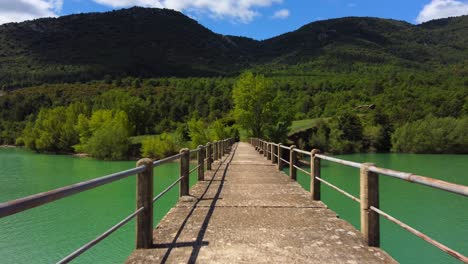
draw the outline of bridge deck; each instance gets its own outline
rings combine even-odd
[[[191,190],[191,196],[183,197],[171,211],[167,214],[154,231],[154,249],[137,250],[127,259],[127,263],[305,263],[397,263],[381,249],[365,246],[360,234],[352,225],[340,219],[321,202],[312,201],[309,193],[261,156],[248,143],[240,143],[233,146],[233,151],[223,164],[213,164],[213,171],[208,173],[204,181],[197,183]]]

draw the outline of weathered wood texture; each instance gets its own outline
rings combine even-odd
[[[379,215],[375,212],[370,209],[371,205],[379,209],[379,193],[378,174],[369,171],[369,167],[374,166],[374,164],[370,163],[364,163],[360,170],[360,194],[361,226],[361,231],[364,237],[364,240],[368,242],[368,245],[377,247],[380,246],[380,234]]]
[[[290,167],[289,174],[292,180],[297,180],[297,170],[294,166],[297,162],[297,154],[294,150],[295,146],[293,145],[291,146],[290,147],[290,154],[289,152],[290,160],[289,158],[290,163]]]
[[[185,148],[180,150],[180,153],[184,154],[182,155],[180,159],[180,178],[182,178],[180,182],[179,195],[180,197],[184,196],[189,195],[189,174],[190,158],[190,154],[189,149]]]
[[[137,216],[136,223],[136,248],[148,248],[152,247],[153,242],[152,240],[151,231],[153,227],[153,208],[152,204],[153,194],[153,160],[145,158],[138,161],[136,165],[137,167],[145,165],[147,170],[137,174],[136,207],[138,209],[144,207],[145,209]]]
[[[197,176],[199,181],[203,181],[204,179],[205,163],[205,147],[201,145],[197,147],[200,149],[197,154],[197,165],[198,167],[197,172]]]
[[[292,180],[259,154],[248,143],[239,143],[223,163],[215,162],[212,170],[205,175],[205,181],[199,182],[191,189],[191,196],[183,197],[177,204],[163,219],[154,231],[154,248],[137,250],[127,259],[127,263],[311,263],[397,263],[380,249],[367,246],[359,231],[350,224],[339,218],[320,201],[313,201],[308,193],[296,182]]]
[[[317,200],[317,201],[321,199],[321,194],[320,189],[321,185],[319,179],[318,181],[317,177],[320,178],[321,176],[321,162],[319,158],[314,155],[321,153],[318,149],[313,149],[311,152],[311,159],[310,166],[311,175],[310,179],[311,179],[310,185],[311,195],[313,200]]]
[[[212,166],[213,159],[212,156],[212,147],[213,147],[212,143],[207,143],[206,148],[206,155],[207,161],[206,161],[207,163],[206,168],[207,170],[211,170]]]
[[[279,171],[282,171],[283,167],[283,161],[281,160],[282,158],[283,148],[280,146],[283,144],[279,143],[278,146],[278,163],[277,167]]]

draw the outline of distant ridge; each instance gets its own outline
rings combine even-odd
[[[57,18],[45,18],[19,23],[9,23],[0,26],[0,87],[12,88],[44,83],[71,82],[130,76],[145,77],[230,76],[253,67],[257,69],[303,64],[330,70],[340,70],[343,64],[361,63],[370,65],[381,64],[391,64],[400,67],[421,68],[454,64],[465,64],[468,58],[468,16],[436,20],[417,25],[395,20],[364,17],[348,17],[314,22],[306,25],[295,31],[262,41],[239,37],[216,34],[180,12],[164,9],[134,7],[105,13],[93,13],[70,15]]]

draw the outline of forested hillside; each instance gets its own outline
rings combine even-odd
[[[353,71],[352,65],[362,64],[375,66],[390,65],[399,68],[409,68],[427,71],[448,65],[465,64],[468,57],[468,16],[431,21],[417,26],[401,21],[375,18],[350,17],[314,22],[304,26],[297,30],[271,39],[258,41],[246,38],[220,35],[211,31],[179,12],[165,9],[135,8],[110,12],[83,14],[41,19],[19,23],[12,23],[0,26],[0,87],[7,89],[47,83],[75,82],[130,77],[159,77],[234,76],[247,69],[254,67],[265,73],[304,74],[319,70],[334,71]]]
[[[159,157],[175,152],[188,141],[196,144],[229,136],[256,134],[276,141],[287,135],[287,126],[293,120],[315,119],[308,132],[295,138],[297,145],[307,148],[314,147],[333,153],[398,151],[424,153],[468,153],[468,44],[468,16],[431,21],[417,26],[405,22],[385,19],[352,17],[313,22],[295,31],[262,41],[216,34],[179,12],[159,9],[132,8],[113,12],[85,14],[7,24],[0,27],[0,144],[21,144],[38,151],[53,152],[88,152],[99,158],[118,159],[139,155],[140,144],[145,155]],[[283,116],[269,115],[265,118],[282,118],[281,124],[272,120],[263,127],[253,129],[241,125],[239,105],[244,99],[233,98],[255,98],[249,91],[259,89],[266,98],[256,98],[265,111],[284,112]],[[241,74],[249,70],[256,77]]]
[[[73,15],[57,18],[48,18],[20,23],[13,23],[0,26],[0,85],[4,87],[22,87],[33,84],[85,81],[131,76],[145,77],[160,76],[215,76],[226,75],[247,66],[250,61],[248,51],[251,40],[242,38],[224,36],[214,33],[177,11],[157,9],[134,8],[112,12]]]

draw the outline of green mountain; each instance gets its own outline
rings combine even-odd
[[[143,77],[231,76],[249,68],[255,68],[266,73],[299,71],[306,73],[317,69],[334,71],[349,70],[349,66],[355,64],[378,65],[387,64],[401,67],[427,70],[449,64],[466,64],[468,57],[468,16],[431,21],[417,26],[401,21],[363,17],[349,17],[315,22],[304,26],[295,31],[262,41],[241,37],[226,36],[214,33],[180,12],[165,9],[135,8],[104,13],[93,13],[41,19],[19,23],[11,23],[0,26],[0,87],[12,88],[45,83],[70,82],[82,82],[97,79],[110,79],[128,76]]]
[[[304,26],[297,30],[262,42],[262,46],[264,62],[293,65],[302,64],[310,64],[314,68],[324,67],[328,70],[342,69],[344,65],[363,63],[369,65],[377,65],[388,64],[408,68],[425,68],[448,64],[465,63],[468,58],[468,16],[433,21],[418,25],[413,25],[403,21],[364,17],[348,17],[315,22]]]
[[[56,18],[39,19],[20,23],[12,23],[0,26],[0,66],[1,84],[9,86],[21,86],[34,83],[72,81],[87,81],[93,79],[102,79],[106,75],[115,76],[211,76],[226,75],[233,69],[237,70],[247,66],[250,61],[248,49],[251,40],[243,38],[224,36],[212,32],[181,13],[176,11],[159,9],[132,8],[106,13],[96,13],[73,15]]]

